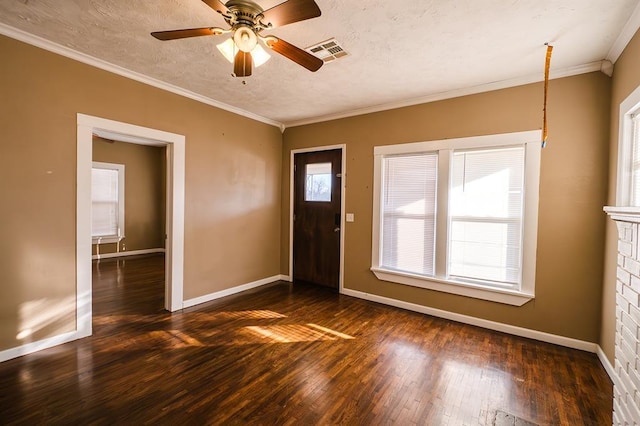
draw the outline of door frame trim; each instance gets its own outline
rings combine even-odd
[[[78,113],[77,118],[77,209],[76,223],[77,327],[81,338],[92,334],[92,314],[91,303],[92,297],[91,270],[91,188],[92,138],[94,134],[111,139],[136,144],[166,147],[166,212],[165,309],[172,312],[183,308],[184,229],[185,136],[136,125]]]
[[[344,260],[345,228],[345,211],[346,189],[346,144],[331,145],[296,149],[290,150],[290,164],[289,173],[290,177],[289,216],[289,252],[288,281],[293,281],[293,241],[294,225],[293,221],[294,201],[294,159],[296,154],[325,151],[338,149],[341,150],[342,159],[341,164],[341,180],[340,178],[341,189],[340,212],[341,210],[340,237],[340,251],[339,274],[339,292],[342,293],[344,288]]]

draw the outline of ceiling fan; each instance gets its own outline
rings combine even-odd
[[[152,36],[162,41],[201,36],[213,36],[231,33],[233,37],[217,47],[234,62],[234,76],[239,77],[251,76],[253,61],[258,66],[259,58],[262,62],[266,60],[257,57],[266,53],[258,43],[259,40],[272,50],[286,57],[313,72],[317,71],[324,63],[321,59],[273,35],[262,35],[261,31],[321,16],[321,12],[314,0],[287,0],[265,11],[257,4],[249,0],[230,0],[224,3],[220,0],[201,0],[207,5],[221,14],[230,27],[226,29],[215,27],[209,27],[151,32]]]

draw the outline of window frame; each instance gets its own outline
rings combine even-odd
[[[92,170],[97,169],[116,170],[118,174],[118,234],[102,236],[94,236],[91,229],[92,244],[118,243],[125,238],[125,165],[123,164],[100,162],[93,161],[92,164]],[[93,212],[90,224],[93,226]],[[93,193],[90,201],[93,203]]]
[[[616,205],[627,208],[634,211],[640,211],[640,206],[632,206],[631,202],[633,158],[633,114],[640,114],[640,85],[620,104],[619,111],[618,159],[617,176],[616,201]]]
[[[371,270],[378,279],[401,284],[518,306],[522,305],[535,297],[535,280],[541,148],[542,131],[538,130],[529,131],[421,142],[380,146],[374,147],[373,215]],[[448,278],[447,269],[449,218],[449,192],[451,176],[451,164],[454,150],[510,147],[508,146],[525,146],[525,155],[522,246],[522,278],[517,289],[500,288],[479,282],[460,281]],[[381,237],[383,160],[385,156],[405,154],[409,155],[426,152],[438,152],[438,172],[436,208],[435,276],[431,277],[387,269],[381,266]]]

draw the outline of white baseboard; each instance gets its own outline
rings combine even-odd
[[[614,367],[610,362],[606,355],[600,346],[598,344],[596,353],[599,359],[605,370],[614,384],[616,384],[619,382],[617,374]]]
[[[237,286],[209,294],[183,301],[183,308],[191,307],[200,304],[248,290],[281,280],[285,280],[285,275],[276,275],[271,277],[266,278]]]
[[[112,258],[138,255],[158,253],[165,253],[166,250],[163,248],[155,248],[151,249],[147,249],[127,251],[118,252],[112,253],[108,253],[97,255],[92,255],[92,260],[96,260]]]
[[[78,331],[73,331],[34,342],[29,343],[2,351],[0,351],[0,362],[2,362],[25,355],[46,349],[88,336]]]
[[[0,362],[2,362],[15,358],[76,340],[90,335],[91,331],[76,330],[72,332],[66,333],[52,337],[5,350],[0,352]],[[256,281],[196,298],[184,301],[182,306],[185,308],[251,289],[280,280],[287,281],[287,276],[283,275],[275,275],[275,276]],[[121,255],[129,255],[155,253],[164,252],[164,249],[152,249],[118,253]]]
[[[433,316],[480,327],[567,347],[596,353],[600,361],[613,383],[617,383],[617,376],[614,368],[598,344],[519,327],[437,309],[385,297],[349,289],[343,289],[340,293],[350,296]],[[42,350],[85,337],[81,332],[75,331],[8,349],[0,352],[0,362]],[[183,308],[187,308],[258,287],[278,281],[291,281],[289,276],[281,274],[187,300],[183,301]]]
[[[424,306],[389,298],[367,293],[349,289],[343,289],[342,294],[404,309],[434,316],[458,322],[528,338],[580,350],[596,353],[598,344],[543,332],[478,318]]]

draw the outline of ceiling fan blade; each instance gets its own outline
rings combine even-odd
[[[246,77],[252,75],[252,55],[248,52],[238,51],[235,57],[234,64],[234,73],[236,77]]]
[[[265,37],[265,42],[268,47],[302,66],[311,71],[314,72],[321,68],[323,64],[322,60],[311,54],[285,41],[274,36]]]
[[[222,14],[226,14],[228,11],[228,9],[222,1],[218,0],[202,0],[203,2],[213,9]]]
[[[263,17],[262,22],[267,25],[271,24],[272,28],[286,25],[292,23],[301,21],[317,17],[321,15],[321,12],[314,0],[288,0],[263,12]]]
[[[184,29],[164,31],[152,32],[151,35],[157,39],[164,41],[185,38],[202,36],[219,35],[223,32],[221,29],[213,27],[202,28]]]

